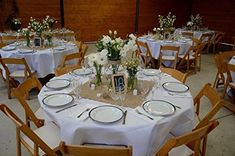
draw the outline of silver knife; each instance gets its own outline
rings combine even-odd
[[[127,110],[125,110],[123,116],[123,120],[122,124],[124,125],[126,121]]]
[[[56,113],[58,113],[65,110],[75,106],[78,104],[74,104],[69,106],[56,111]]]

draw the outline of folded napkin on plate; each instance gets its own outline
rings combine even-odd
[[[135,108],[135,112],[137,110],[141,113],[151,117],[155,120],[152,120],[145,116],[137,113],[137,112],[135,113],[139,116],[137,117],[140,117],[146,120],[150,121],[154,121],[155,122],[160,120],[164,117],[160,116],[157,116],[151,115],[144,111],[142,107],[139,106]]]
[[[163,94],[164,97],[171,97],[184,98],[191,98],[192,96],[189,92],[181,93],[170,92],[164,91]]]

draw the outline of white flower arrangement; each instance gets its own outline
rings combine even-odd
[[[176,19],[176,16],[171,14],[171,13],[170,11],[166,17],[161,15],[158,15],[159,25],[160,23],[160,28],[166,29],[164,28],[170,28],[174,27],[174,23]]]
[[[93,64],[96,63],[103,66],[107,64],[107,52],[108,51],[104,50],[98,53],[93,53],[87,56],[88,65],[91,67],[95,65]]]
[[[136,50],[137,49],[136,40],[136,36],[132,34],[129,35],[127,39],[123,40],[122,38],[118,37],[117,36],[117,31],[111,32],[113,31],[109,30],[109,35],[103,35],[101,39],[97,42],[96,46],[99,52],[105,51],[107,53],[107,57],[111,60],[120,60],[121,57],[125,57],[128,52],[132,52]]]
[[[201,26],[202,28],[202,16],[201,18],[200,14],[198,14],[195,16],[191,15],[190,19],[191,20],[187,22],[186,27],[189,29],[196,30],[200,28]]]

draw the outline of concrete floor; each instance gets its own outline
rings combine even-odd
[[[235,114],[223,107],[218,113],[215,118],[217,118],[220,123],[220,125],[209,135],[207,151],[207,156],[235,156]],[[216,72],[216,68],[213,59],[213,55],[202,55],[202,70],[195,75],[191,75],[187,80],[186,83],[190,88],[192,94],[194,97],[198,91],[207,83],[211,83],[212,84],[215,77]],[[0,111],[0,156],[12,156],[16,155],[15,132],[15,125],[7,118]],[[18,115],[23,119],[24,115],[23,109],[19,104],[17,100],[14,98],[10,100],[7,97],[7,91],[5,83],[0,79],[0,103],[3,103],[7,105]],[[35,95],[31,95],[31,100],[27,102],[29,102],[33,110],[36,110],[39,106],[39,102],[38,104],[36,93]],[[207,99],[203,99],[202,104],[201,111],[206,112],[210,108]],[[93,45],[89,45],[89,49],[88,53],[92,53],[95,49]],[[22,155],[25,156],[29,155],[27,151],[23,147]]]

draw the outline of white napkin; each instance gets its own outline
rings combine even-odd
[[[134,109],[136,111],[137,110],[142,113],[153,118],[155,120],[152,120],[147,117],[143,115],[141,115],[136,112],[136,114],[137,116],[142,118],[143,119],[148,120],[146,121],[151,121],[156,122],[162,119],[164,117],[162,116],[157,116],[151,115],[144,111],[142,107],[139,106]]]

